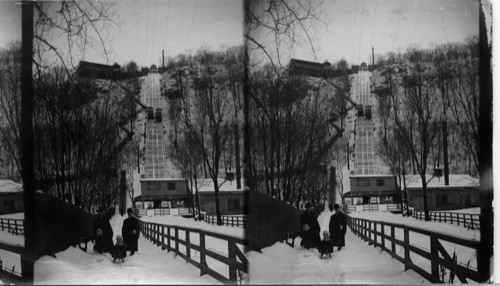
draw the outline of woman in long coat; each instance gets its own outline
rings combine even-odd
[[[130,208],[127,209],[128,218],[124,220],[122,228],[122,233],[124,242],[127,247],[127,250],[131,251],[132,256],[138,249],[138,241],[140,230],[140,225],[138,220],[133,214],[133,210]]]
[[[302,246],[308,249],[312,247],[317,247],[320,241],[321,241],[320,236],[320,227],[316,215],[312,211],[312,207],[310,203],[306,203],[306,212],[302,214],[301,219],[301,223],[302,237],[301,246]]]
[[[97,252],[111,252],[114,246],[113,241],[113,231],[111,225],[109,221],[110,218],[105,214],[105,208],[99,208],[98,215],[94,220],[93,227],[94,235],[96,236],[96,240],[100,240],[100,246]],[[99,235],[97,230],[100,229]]]
[[[336,246],[339,248],[336,250],[341,250],[344,245],[345,247],[345,237],[347,224],[345,215],[340,211],[340,206],[337,204],[334,205],[335,213],[331,216],[329,224],[329,229],[330,235],[333,241],[334,246]]]

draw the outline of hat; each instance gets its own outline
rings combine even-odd
[[[128,208],[127,211],[127,213],[133,213],[133,209],[132,208]]]
[[[338,205],[337,202],[334,206],[335,209],[340,209],[339,203]]]

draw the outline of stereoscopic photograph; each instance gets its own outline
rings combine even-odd
[[[486,0],[97,0],[49,1],[0,0],[0,284],[67,285],[292,284],[375,284],[494,283],[493,114],[493,29],[494,3]]]

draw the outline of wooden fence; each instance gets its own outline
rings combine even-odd
[[[375,211],[379,211],[379,205],[377,204],[363,204],[363,212],[368,211],[368,212]]]
[[[193,213],[192,208],[179,208],[178,210],[178,214],[182,216],[188,216],[193,215]]]
[[[170,215],[170,208],[157,208],[159,209],[154,209],[154,216],[161,216]]]
[[[248,224],[248,220],[246,216],[222,216],[221,218],[224,225],[230,226],[234,226],[238,227],[243,226],[241,227],[246,228]],[[218,217],[214,216],[203,215],[203,220],[208,223],[211,224],[217,224],[217,218]]]
[[[24,234],[24,220],[22,219],[16,219],[0,218],[0,226],[2,231],[6,230],[14,235]]]
[[[380,247],[394,258],[401,262],[405,265],[405,271],[411,269],[432,283],[453,283],[454,277],[458,278],[462,283],[467,283],[468,279],[479,282],[480,278],[477,268],[477,255],[480,244],[479,241],[465,239],[404,225],[349,217],[348,215],[348,223],[352,231],[357,235],[375,247]],[[457,257],[454,250],[460,248],[461,255],[467,255],[467,257]],[[417,241],[421,244],[425,240],[425,245],[418,245]],[[454,254],[450,255],[451,250]]]
[[[448,222],[452,224],[456,223],[457,225],[461,225],[468,228],[473,230],[476,229],[480,229],[480,215],[478,214],[461,213],[451,212],[431,212],[429,213],[431,221],[440,222]],[[415,219],[424,220],[425,218],[425,213],[421,211],[412,211],[412,215]]]
[[[248,261],[238,246],[242,245],[245,250],[248,245],[248,241],[244,239],[198,229],[140,221],[141,227],[141,231],[145,237],[157,245],[168,251],[173,251],[190,263],[200,269],[200,275],[208,274],[223,283],[228,284],[234,284],[243,280],[244,273],[248,273]],[[211,241],[219,239],[227,243],[227,254],[211,248],[207,244],[207,238]],[[220,263],[226,264],[228,268],[228,271],[223,270]],[[207,263],[208,258],[218,261],[219,263]],[[228,275],[223,275],[224,271]],[[194,253],[196,250],[199,254]]]

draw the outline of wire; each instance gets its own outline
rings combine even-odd
[[[156,0],[155,3],[155,10],[154,25],[152,41],[152,45],[151,50],[152,48],[151,56],[151,60],[150,60],[153,65],[154,44],[155,36],[156,22],[157,16],[157,12],[158,0]]]
[[[165,35],[163,48],[165,49],[166,44],[167,36],[169,21],[169,17],[170,11],[171,2],[170,0],[168,1],[169,5],[168,3],[167,19],[167,23],[165,31]]]
[[[405,0],[403,0],[401,7],[401,11],[400,11],[397,24],[395,34],[393,43],[392,48],[392,50],[394,50],[395,42],[397,38],[397,35],[400,22],[401,18],[403,13],[404,5]]]
[[[145,58],[144,62],[147,67],[147,49],[148,35],[149,19],[149,0],[147,0],[147,14],[146,21],[147,25],[146,34],[146,43],[145,54]]]
[[[196,12],[198,1],[199,0],[196,0],[195,4],[195,8],[193,12],[191,23],[189,31],[188,38],[186,42],[186,46],[185,50],[187,50],[188,44],[189,44],[190,36],[194,20],[194,17]]]
[[[364,17],[364,10],[365,0],[363,0],[363,4],[361,12],[361,20],[360,37],[359,41],[360,41],[359,47],[358,58],[358,63],[361,62],[360,57],[361,50],[362,46],[362,42],[363,34],[362,36]]]
[[[378,0],[376,0],[375,3],[374,15],[373,22],[372,36],[371,45],[373,47],[374,32],[375,28],[375,22],[376,24],[375,20],[376,18],[377,4]]]
[[[355,59],[355,38],[356,32],[355,34],[356,28],[356,5],[357,1],[355,0],[354,1],[354,20],[353,37],[353,46],[352,50],[353,50],[352,62],[354,63]]]

